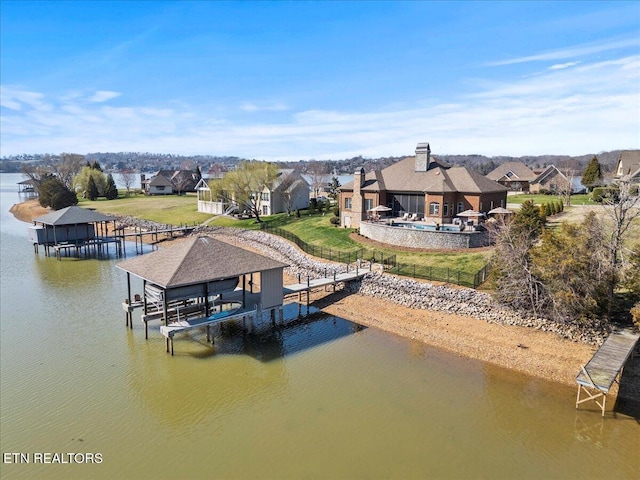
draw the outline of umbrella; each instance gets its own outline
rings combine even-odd
[[[457,214],[456,216],[461,217],[477,217],[482,216],[485,214],[472,210],[466,210],[462,212]]]
[[[383,205],[379,205],[367,211],[378,212],[382,212],[391,211],[392,209]]]
[[[512,214],[513,212],[505,208],[501,207],[497,207],[489,211],[488,214]]]

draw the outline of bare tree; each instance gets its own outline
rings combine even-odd
[[[131,187],[135,184],[136,180],[136,175],[132,170],[127,168],[120,171],[119,178],[122,183],[126,189],[126,196],[129,196]]]
[[[557,191],[559,194],[564,196],[566,206],[571,206],[571,195],[573,192],[573,186],[575,179],[581,176],[581,167],[577,159],[570,158],[562,161],[558,165],[558,170],[563,174],[567,181],[558,181],[557,186]]]
[[[607,234],[607,249],[609,266],[614,276],[609,289],[610,300],[612,300],[622,272],[626,265],[629,256],[625,250],[624,245],[630,229],[634,225],[640,229],[640,196],[634,190],[629,179],[621,179],[616,182],[619,189],[603,200],[605,211],[611,225]]]
[[[308,163],[307,169],[307,173],[311,178],[311,186],[314,193],[314,198],[318,196],[319,193],[328,182],[329,180],[329,167],[327,163],[319,161],[313,160]]]
[[[86,164],[86,160],[84,155],[69,153],[61,153],[59,161],[50,164],[50,170],[68,189],[72,189],[75,177],[78,175]]]

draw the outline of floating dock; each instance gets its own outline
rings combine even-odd
[[[606,403],[606,397],[632,352],[640,336],[629,329],[625,329],[610,334],[586,365],[581,367],[581,371],[576,378],[578,389],[576,403],[576,410],[582,403],[593,400],[601,409],[603,417],[605,415]],[[588,396],[581,398],[583,393]]]

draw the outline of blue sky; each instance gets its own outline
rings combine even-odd
[[[413,154],[417,142],[430,141],[434,154],[532,155],[551,154],[578,155],[616,149],[640,148],[640,2],[418,2],[275,2],[141,1],[109,2],[1,0],[0,9],[0,154],[126,151],[166,153],[228,155],[275,160],[321,159]]]

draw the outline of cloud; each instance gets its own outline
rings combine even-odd
[[[90,102],[101,103],[112,99],[121,96],[121,92],[107,91],[96,91],[89,99]]]
[[[581,62],[566,62],[568,63],[559,64],[555,64],[549,67],[549,70],[558,70],[568,68],[579,64]]]
[[[243,111],[249,112],[270,111],[285,111],[289,109],[284,103],[279,102],[268,104],[259,105],[255,103],[249,102],[245,102],[241,104],[240,109]]]
[[[574,46],[533,55],[510,59],[491,62],[484,65],[489,66],[500,66],[524,63],[544,61],[552,61],[578,57],[615,50],[632,47],[640,47],[640,38],[628,38],[630,39],[615,40]]]
[[[288,110],[277,116],[213,116],[208,105],[190,105],[183,103],[156,105],[114,105],[86,101],[86,97],[75,95],[53,97],[39,92],[9,87],[2,90],[1,138],[3,155],[71,151],[82,153],[101,151],[143,151],[184,154],[236,155],[251,158],[282,160],[345,158],[356,156],[410,155],[419,141],[430,141],[434,153],[502,155],[583,154],[622,148],[639,148],[640,114],[640,56],[636,55],[590,63],[577,62],[569,68],[548,69],[535,76],[506,81],[477,83],[473,94],[412,105],[354,111],[331,109]],[[244,103],[246,113],[278,107],[275,101]]]

